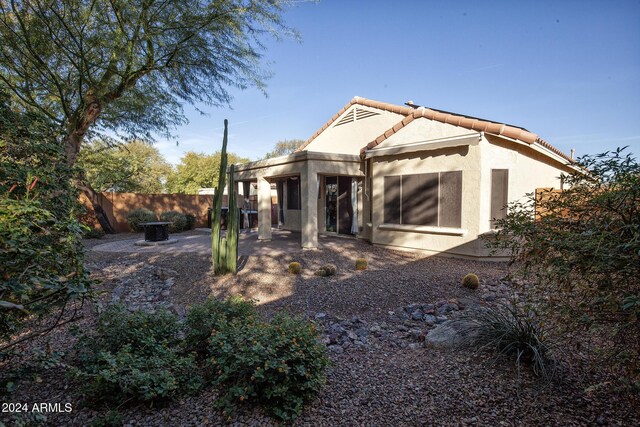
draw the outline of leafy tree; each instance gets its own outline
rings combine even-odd
[[[73,165],[87,135],[107,130],[133,138],[151,139],[154,133],[169,134],[174,126],[186,122],[181,104],[224,105],[230,103],[229,87],[245,88],[252,85],[264,91],[264,80],[268,75],[259,64],[264,47],[259,40],[266,32],[275,35],[291,32],[283,24],[281,15],[287,2],[278,0],[195,0],[139,1],[105,0],[81,1],[10,0],[0,2],[0,83],[10,92],[12,105],[24,111],[40,112],[64,131],[61,140],[68,164]],[[112,228],[101,211],[92,187],[80,186],[93,203],[105,230]]]
[[[217,151],[210,155],[189,151],[181,159],[181,163],[177,165],[173,173],[168,176],[166,187],[168,193],[197,194],[199,188],[212,188],[218,181],[220,172],[221,152]],[[227,153],[228,161],[229,164],[245,163],[250,160],[231,153]]]
[[[507,217],[497,222],[501,229],[490,243],[494,248],[510,249],[522,275],[527,279],[522,291],[546,320],[554,324],[557,335],[576,347],[574,354],[587,354],[592,366],[608,366],[612,374],[621,375],[640,388],[640,166],[633,156],[619,149],[615,151],[577,159],[583,168],[582,172],[563,177],[567,190],[530,195],[527,201],[511,204]],[[597,364],[602,358],[608,363]]]
[[[264,158],[266,159],[276,157],[283,156],[294,152],[301,146],[306,142],[300,139],[284,140],[278,141],[275,145],[273,150],[267,153]]]
[[[88,295],[90,288],[89,277],[83,266],[83,251],[81,243],[81,228],[76,219],[79,208],[78,194],[72,185],[71,179],[74,171],[67,165],[63,148],[58,142],[58,136],[46,118],[33,114],[16,113],[7,106],[6,98],[0,95],[0,205],[0,341],[10,340],[15,333],[19,332],[25,321],[37,316],[43,316],[58,309],[54,321],[39,328],[31,328],[31,332],[0,346],[0,351],[28,338],[40,335],[49,331],[59,324],[77,318],[77,314],[81,313],[79,303]]]
[[[83,168],[86,177],[92,188],[99,192],[111,190],[121,192],[133,192],[151,194],[162,193],[167,177],[172,171],[171,165],[166,162],[157,148],[140,140],[134,140],[128,143],[114,146],[103,140],[96,139],[84,145],[78,156],[78,165]]]

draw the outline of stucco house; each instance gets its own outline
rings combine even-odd
[[[490,255],[479,236],[494,229],[494,220],[503,216],[505,205],[540,187],[561,187],[560,174],[574,171],[572,159],[524,128],[410,104],[396,105],[355,97],[291,155],[237,165],[235,175],[236,181],[257,183],[258,239],[271,239],[272,215],[271,185],[276,184],[277,206],[273,210],[280,228],[301,231],[301,247],[317,248],[319,233],[352,235],[378,245],[483,259]]]

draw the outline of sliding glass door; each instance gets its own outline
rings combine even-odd
[[[327,232],[335,232],[341,234],[353,234],[353,221],[354,211],[352,197],[352,182],[353,178],[348,176],[325,176],[325,228]]]

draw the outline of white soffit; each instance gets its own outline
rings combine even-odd
[[[400,145],[395,145],[388,147],[376,148],[366,151],[365,158],[394,155],[399,154],[434,150],[444,148],[471,145],[477,145],[482,138],[482,134],[474,131],[473,133],[451,137],[423,141],[419,141]]]

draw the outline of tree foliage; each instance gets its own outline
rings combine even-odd
[[[546,318],[556,325],[563,338],[576,346],[576,354],[586,354],[592,362],[605,359],[612,372],[640,384],[640,167],[636,159],[622,149],[612,152],[579,158],[579,162],[586,172],[577,173],[563,177],[567,190],[528,196],[528,200],[512,204],[505,219],[498,221],[500,229],[491,245],[501,249],[510,249],[527,281],[523,290]]]
[[[287,155],[293,153],[301,146],[306,142],[300,139],[286,140],[286,139],[277,142],[274,147],[273,150],[267,153],[264,158],[266,159],[276,157]]]
[[[67,131],[67,157],[73,163],[85,135],[96,121],[99,129],[108,129],[134,137],[151,138],[153,132],[169,133],[173,125],[185,123],[181,103],[215,105],[227,105],[231,98],[228,88],[255,86],[262,90],[267,74],[260,65],[262,49],[261,37],[267,32],[276,36],[292,32],[284,26],[281,17],[286,2],[277,0],[221,0],[211,1],[181,0],[132,2],[119,0],[74,1],[12,0],[0,3],[0,32],[3,42],[0,46],[0,80],[11,91],[12,101],[26,110],[40,112]]]
[[[168,193],[197,194],[199,188],[212,188],[217,184],[220,172],[221,152],[217,151],[210,155],[189,151],[183,156],[180,163],[176,166],[174,171],[168,176],[166,187]],[[250,160],[231,153],[227,153],[228,160],[229,164],[245,163]]]
[[[32,114],[20,114],[13,112],[3,101],[7,98],[0,98],[0,214],[0,340],[10,339],[31,316],[44,316],[59,308],[56,319],[42,330],[25,336],[35,336],[74,316],[75,310],[65,310],[70,302],[80,301],[88,294],[90,282],[83,265],[83,252],[80,240],[82,230],[76,219],[79,209],[78,194],[71,184],[73,170],[67,165],[62,147],[57,142],[58,137],[47,120]]]
[[[84,170],[86,179],[95,190],[101,192],[106,191],[129,192],[149,194],[163,193],[166,180],[172,169],[171,165],[167,163],[157,148],[140,140],[134,140],[125,144],[111,145],[105,140],[96,139],[83,146],[78,158],[78,165]]]
[[[175,126],[186,122],[182,104],[227,105],[231,99],[229,89],[253,86],[263,91],[268,74],[261,66],[264,35],[296,35],[284,25],[281,16],[288,0],[174,0],[158,1],[94,0],[90,1],[66,0],[9,0],[0,3],[0,89],[9,92],[11,107],[26,112],[36,112],[58,126],[63,136],[59,141],[64,147],[67,164],[74,164],[86,136],[105,131],[132,139],[152,140],[155,134],[168,135]],[[76,182],[91,202],[102,227],[107,233],[113,230],[94,190],[81,178]]]

